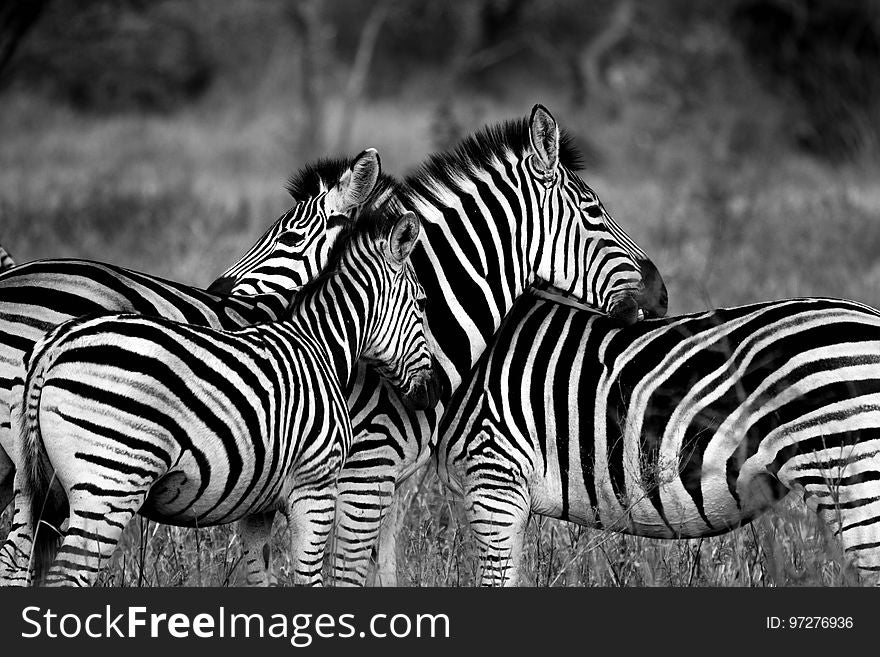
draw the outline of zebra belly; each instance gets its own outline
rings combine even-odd
[[[199,493],[199,478],[197,472],[188,472],[184,470],[174,470],[160,478],[151,488],[146,500],[140,510],[140,514],[149,519],[166,524],[187,527],[198,527],[230,523],[247,516],[278,507],[279,495],[273,495],[261,502],[250,506],[242,504],[237,512],[231,512],[231,504],[217,506],[208,500],[216,501],[220,491],[212,491],[210,485],[205,494],[209,499],[194,500]]]
[[[86,488],[96,509],[132,503],[144,516],[168,524],[195,526],[228,523],[274,504],[290,465],[288,460],[282,461],[255,472],[257,447],[264,447],[263,438],[232,429],[242,424],[233,409],[221,409],[217,424],[229,430],[225,437],[214,433],[184,404],[179,403],[180,395],[148,378],[130,375],[123,379],[115,375],[116,369],[76,362],[54,366],[41,395],[39,417],[45,452],[69,495],[76,495],[79,488]],[[138,407],[123,409],[105,396],[83,397],[59,387],[77,376],[83,380],[103,381],[103,390],[111,390],[116,399],[141,399],[147,407],[163,410],[148,418],[137,413]],[[295,459],[295,451],[282,442],[278,452]],[[167,430],[172,425],[179,427],[178,431]]]
[[[553,482],[548,480],[546,489],[533,489],[534,511],[539,514],[573,522],[585,526],[650,538],[673,539],[699,538],[722,534],[748,523],[783,498],[789,492],[768,484],[766,476],[760,476],[747,483],[741,482],[740,507],[727,490],[716,492],[704,489],[703,512],[699,512],[692,499],[681,499],[673,485],[661,485],[659,491],[663,504],[659,509],[648,498],[612,501],[605,495],[595,507],[584,493],[570,492],[566,513],[558,496],[542,493],[551,491]]]

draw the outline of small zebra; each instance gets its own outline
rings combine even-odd
[[[541,279],[608,313],[622,324],[634,322],[640,309],[647,317],[664,315],[667,303],[666,290],[655,266],[608,214],[595,193],[576,174],[581,157],[546,108],[536,104],[529,118],[484,128],[468,138],[451,152],[432,156],[417,172],[407,177],[399,203],[423,218],[424,237],[413,254],[413,265],[428,294],[427,318],[429,335],[440,365],[444,403],[475,364],[519,295]],[[335,549],[331,565],[338,584],[363,585],[376,537],[396,486],[429,460],[442,407],[435,412],[413,413],[370,372],[361,366],[348,400],[355,426],[355,445],[340,477]]]
[[[0,274],[0,512],[8,505],[13,496],[14,455],[13,436],[9,434],[12,380],[23,377],[23,357],[45,333],[66,320],[100,312],[133,313],[164,317],[186,323],[228,329],[281,318],[287,308],[292,291],[314,277],[323,265],[337,235],[357,208],[386,198],[393,192],[395,181],[382,174],[378,153],[370,148],[352,159],[324,160],[308,166],[289,180],[287,187],[296,204],[282,215],[239,261],[214,282],[208,291],[103,263],[83,260],[37,260]],[[0,549],[0,573],[8,566]]]
[[[531,512],[588,526],[654,538],[693,538],[721,534],[747,523],[794,490],[833,530],[865,580],[877,581],[880,570],[880,311],[851,301],[815,298],[782,300],[643,322],[621,329],[593,311],[534,296],[524,296],[509,315],[492,346],[454,398],[442,424],[437,464],[442,482],[464,498],[470,525],[480,548],[483,585],[517,584],[524,532]]]
[[[123,530],[135,513],[168,524],[201,527],[244,519],[248,530],[260,536],[258,554],[245,554],[249,583],[269,583],[269,537],[275,512],[281,510],[291,524],[293,562],[296,584],[320,585],[325,541],[332,529],[336,478],[351,446],[352,433],[343,388],[359,358],[371,363],[413,408],[425,409],[437,401],[431,356],[423,330],[424,293],[407,259],[419,235],[419,223],[412,212],[390,221],[384,214],[365,214],[338,242],[324,274],[298,292],[285,319],[229,332],[129,314],[74,320],[55,328],[30,354],[23,395],[13,408],[13,422],[20,431],[25,465],[15,478],[24,492],[20,514],[26,528],[14,537],[19,550],[29,551],[36,520],[58,523],[61,508],[69,507],[69,527],[45,582],[50,585],[91,585],[113,553]],[[42,529],[36,537],[55,539],[52,533]]]
[[[10,269],[16,265],[16,264],[10,253],[0,244],[0,272]]]

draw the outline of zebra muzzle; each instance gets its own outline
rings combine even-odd
[[[230,294],[235,283],[235,279],[230,277],[221,277],[214,281],[207,289],[208,292],[214,294]]]
[[[439,380],[435,373],[435,370],[432,368],[419,374],[417,378],[404,396],[404,400],[409,407],[414,410],[427,410],[436,406],[440,399],[441,387]]]
[[[622,293],[612,298],[608,311],[609,317],[622,325],[630,325],[638,322],[640,308],[635,296],[626,293]]]
[[[655,265],[649,259],[639,261],[642,278],[642,289],[637,297],[638,306],[643,312],[644,318],[658,318],[663,317],[667,314],[668,306],[668,293],[664,282]]]

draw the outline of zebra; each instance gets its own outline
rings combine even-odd
[[[453,399],[441,425],[437,456],[440,481],[464,499],[469,523],[480,550],[482,585],[517,584],[525,526],[531,513],[607,530],[654,538],[694,538],[720,534],[746,524],[794,490],[831,527],[866,581],[876,581],[880,571],[880,311],[857,302],[823,298],[787,299],[642,322],[621,329],[594,311],[535,293],[520,298],[494,342]]]
[[[25,527],[13,539],[22,553],[31,549],[34,524],[41,515],[50,523],[59,521],[62,507],[69,507],[68,529],[45,582],[50,585],[91,585],[113,552],[124,529],[135,513],[168,524],[201,527],[243,520],[249,531],[260,536],[260,555],[247,555],[249,582],[268,583],[268,540],[275,512],[281,510],[292,525],[292,558],[297,585],[320,585],[324,545],[332,528],[336,477],[350,447],[352,434],[343,388],[359,358],[369,362],[414,409],[425,409],[438,400],[432,361],[423,326],[424,293],[408,260],[419,234],[419,222],[411,211],[391,220],[381,212],[367,212],[338,240],[323,274],[300,290],[283,320],[230,331],[129,314],[70,320],[50,332],[29,354],[26,377],[12,411],[14,427],[20,431],[24,465],[15,477],[23,492],[19,513]]]
[[[209,287],[208,291],[104,263],[84,260],[43,260],[27,263],[0,275],[0,511],[6,508],[13,496],[13,436],[8,435],[10,425],[9,412],[12,381],[21,371],[24,354],[50,329],[68,319],[98,312],[130,312],[161,316],[188,323],[228,329],[281,318],[289,303],[291,292],[313,277],[321,268],[338,233],[358,207],[390,196],[396,181],[382,173],[377,150],[368,149],[351,159],[327,159],[306,166],[288,180],[287,189],[295,202],[239,260]]]
[[[16,264],[10,253],[0,244],[0,272],[10,269],[16,265]]]
[[[441,404],[433,411],[413,413],[365,367],[358,368],[348,401],[354,424],[355,444],[339,478],[336,529],[331,569],[337,585],[363,585],[376,536],[396,486],[429,460],[442,407],[484,350],[518,296],[531,285],[543,279],[624,324],[636,321],[639,311],[648,316],[664,315],[667,303],[665,287],[655,266],[607,213],[594,192],[575,174],[580,165],[579,154],[545,106],[535,105],[529,118],[486,127],[469,137],[449,153],[434,155],[405,181],[396,201],[422,218],[424,234],[411,259],[427,294],[426,320],[441,379]]]

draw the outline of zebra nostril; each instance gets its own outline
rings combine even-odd
[[[625,326],[634,324],[638,321],[639,305],[634,297],[627,295],[616,298],[610,305],[609,317]]]
[[[651,318],[664,317],[668,309],[668,293],[664,282],[655,265],[649,260],[645,259],[639,262],[642,275],[642,290],[637,299],[641,308],[645,311],[645,316]]]
[[[413,410],[426,410],[430,401],[427,387],[424,382],[419,382],[414,385],[404,399]]]
[[[414,410],[427,410],[435,407],[440,400],[443,389],[443,385],[436,373],[436,370],[432,368],[423,372],[413,384],[404,396],[404,400],[408,407]]]

